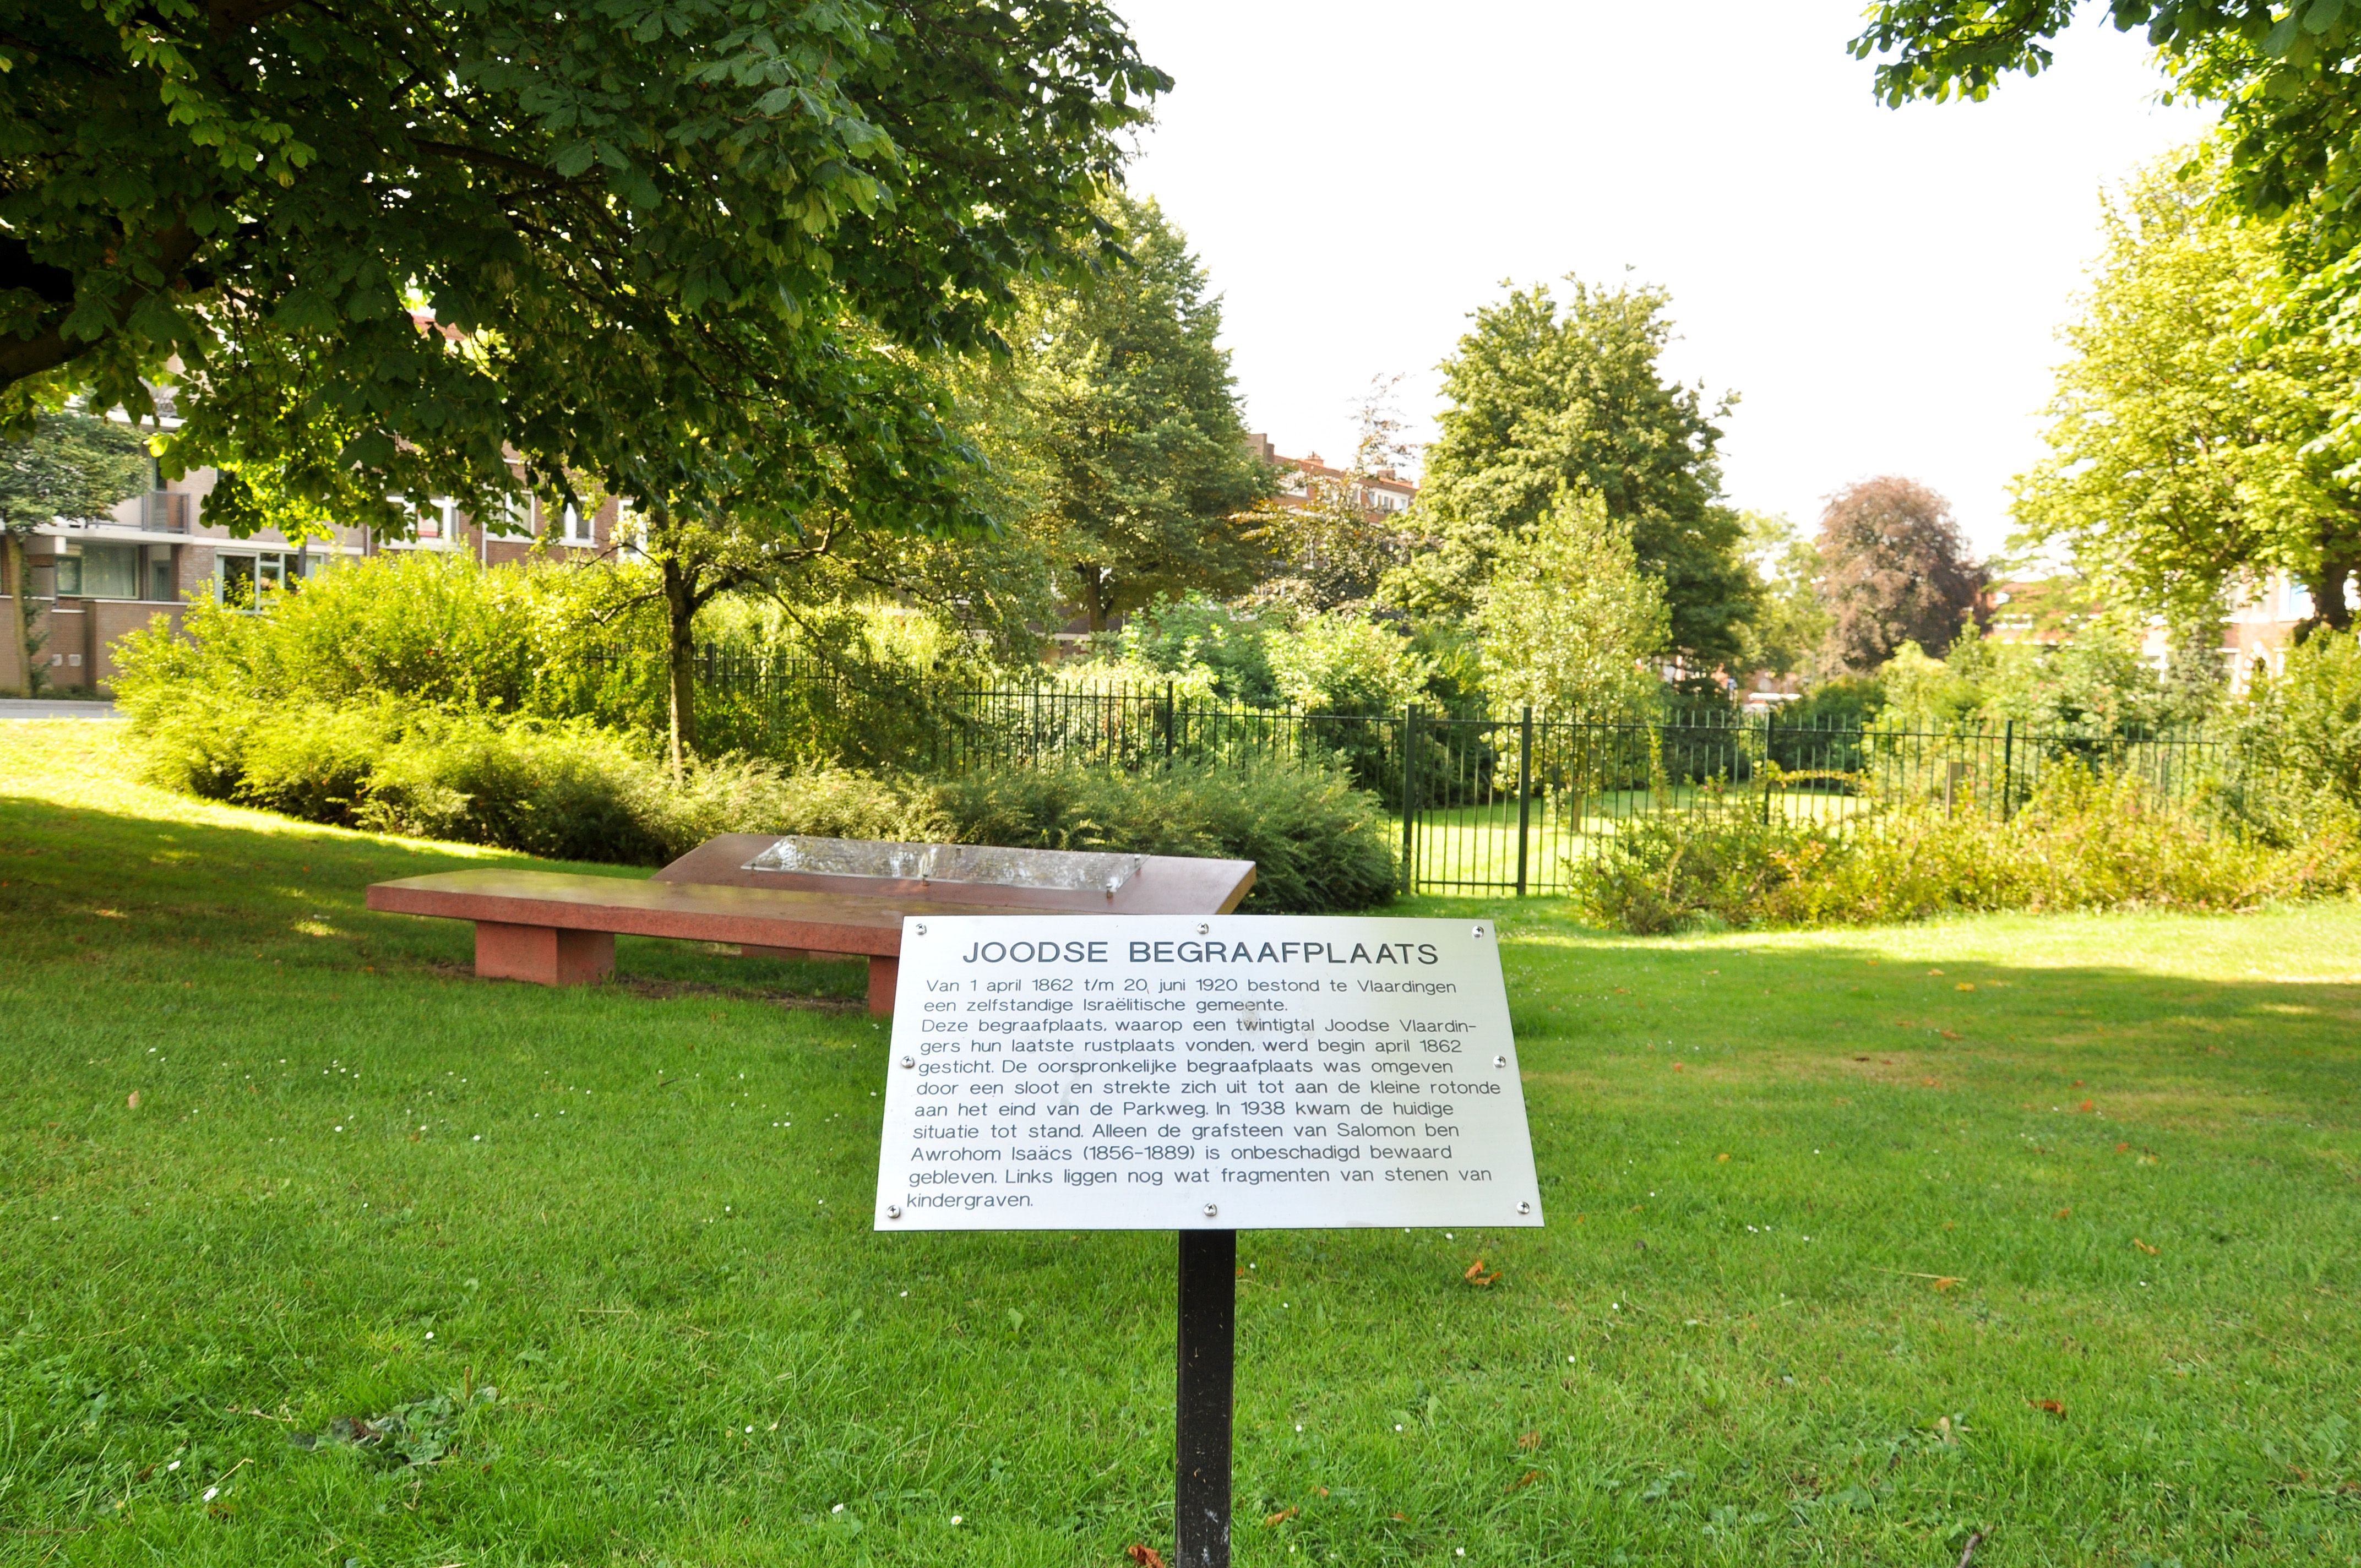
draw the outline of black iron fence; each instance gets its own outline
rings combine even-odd
[[[1635,821],[1666,816],[1746,813],[1849,830],[1883,806],[1904,803],[2005,820],[2062,764],[2138,776],[2164,799],[2186,800],[2222,760],[2223,744],[2196,731],[2141,731],[2008,723],[1933,729],[1801,723],[1717,707],[1579,718],[1458,714],[1411,706],[1396,712],[1331,713],[1255,707],[1191,696],[1182,684],[1096,686],[1058,681],[1005,685],[902,674],[705,648],[698,655],[698,722],[706,748],[949,776],[995,767],[1078,764],[1137,768],[1170,763],[1227,765],[1278,759],[1337,765],[1382,801],[1398,824],[1404,889],[1420,892],[1525,894],[1565,891],[1576,866]],[[608,689],[639,661],[618,661],[603,683]]]

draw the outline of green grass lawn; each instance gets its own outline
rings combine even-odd
[[[0,1563],[1115,1565],[1135,1541],[1170,1548],[1172,1238],[1160,1234],[874,1235],[868,1230],[885,1036],[855,1008],[860,973],[624,939],[615,983],[566,992],[472,980],[466,927],[366,913],[366,883],[488,858],[191,803],[124,783],[107,726],[0,724]],[[1242,1563],[1954,1563],[1977,1530],[1976,1565],[2361,1563],[2361,907],[2323,905],[2244,917],[1994,918],[1875,932],[1642,941],[1586,933],[1552,902],[1412,905],[1499,918],[1550,1226],[1542,1232],[1251,1234],[1242,1238],[1237,1486]]]

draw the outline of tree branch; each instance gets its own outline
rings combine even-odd
[[[108,330],[95,338],[67,339],[62,325],[76,298],[75,280],[71,271],[34,261],[22,240],[0,236],[0,285],[32,291],[45,304],[38,331],[0,341],[0,389],[64,365],[101,345],[113,336],[137,304],[160,291],[142,283],[127,283],[116,295]],[[169,288],[186,281],[181,276],[201,244],[194,231],[183,224],[154,236],[154,259]]]

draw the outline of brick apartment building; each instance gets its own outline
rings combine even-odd
[[[214,474],[204,470],[119,503],[110,519],[56,523],[36,531],[25,554],[27,584],[0,580],[0,691],[23,689],[22,651],[16,634],[16,596],[30,589],[37,631],[47,635],[38,655],[49,685],[65,691],[105,686],[115,674],[111,649],[117,639],[163,615],[177,627],[188,603],[198,598],[256,609],[272,594],[345,562],[387,552],[426,551],[469,554],[489,565],[516,561],[540,548],[559,558],[588,559],[630,543],[629,515],[611,499],[586,519],[577,509],[521,502],[504,525],[488,531],[445,501],[419,508],[415,538],[389,540],[366,528],[337,528],[332,541],[291,542],[274,531],[238,540],[203,516]]]
[[[1301,507],[1308,502],[1313,483],[1322,481],[1351,485],[1351,499],[1372,513],[1397,514],[1407,510],[1417,494],[1417,482],[1400,477],[1392,467],[1380,468],[1358,480],[1347,470],[1329,466],[1316,452],[1299,457],[1281,456],[1267,434],[1257,433],[1247,436],[1249,447],[1260,459],[1283,470],[1279,494],[1274,498],[1279,505]]]
[[[2258,669],[2272,676],[2280,674],[2299,626],[2313,615],[2313,600],[2302,584],[2283,572],[2275,571],[2235,587],[2223,624],[2219,654],[2231,689],[2245,692]],[[1982,607],[1989,618],[1988,636],[1996,641],[2057,646],[2071,641],[2077,628],[2096,610],[2079,583],[2059,578],[2000,582],[1985,591]],[[2142,656],[2161,672],[2170,656],[2170,630],[2160,617],[2152,619],[2144,630]]]

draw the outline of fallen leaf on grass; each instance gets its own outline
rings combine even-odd
[[[1675,1062],[1672,1069],[1677,1072],[1686,1071],[1686,1063]]]
[[[2079,1103],[2077,1108],[2078,1113],[2087,1113],[2095,1112],[2094,1102],[2088,1099]]]
[[[1397,1512],[1389,1516],[1394,1521],[1408,1523],[1409,1521],[1406,1515]]]
[[[1477,1258],[1465,1273],[1462,1277],[1470,1284],[1479,1287],[1488,1287],[1497,1282],[1500,1276],[1499,1270],[1486,1275],[1484,1259]]]
[[[1723,1153],[1717,1156],[1717,1163],[1725,1163],[1729,1162],[1731,1157],[1727,1153]]]
[[[1139,1568],[1169,1568],[1163,1555],[1153,1548],[1140,1543],[1134,1543],[1126,1549],[1126,1557]]]
[[[2132,1239],[2134,1246],[2143,1253],[2149,1255],[2158,1255],[2160,1248],[2147,1243],[2141,1238],[2136,1237]]]
[[[139,1106],[141,1099],[140,1092],[135,1090],[126,1096],[126,1108],[136,1111]]]
[[[1538,1470],[1529,1470],[1521,1478],[1504,1486],[1504,1491],[1513,1493],[1543,1478],[1543,1473]]]
[[[1964,992],[1971,992],[1976,990],[1976,985],[1972,982],[1960,982],[1955,985],[1955,990]]]
[[[2054,1399],[2027,1399],[2027,1404],[2032,1408],[2052,1415],[2061,1420],[2066,1418],[2066,1409],[2062,1403]]]
[[[2059,1210],[2054,1217],[2059,1220],[2063,1220],[2069,1218],[2072,1212],[2071,1207],[2068,1206]]]
[[[1538,1448],[1541,1442],[1541,1434],[1536,1431],[1529,1431],[1519,1437],[1517,1441],[1519,1449],[1530,1452]]]
[[[1949,1040],[1958,1040],[1962,1036],[1957,1032],[1938,1029],[1938,1032],[1940,1037]]]
[[[1932,1281],[1932,1288],[1938,1292],[1944,1292],[1955,1288],[1962,1282],[1960,1278],[1953,1277],[1938,1277]]]
[[[1291,1507],[1267,1516],[1264,1521],[1266,1527],[1274,1527],[1298,1517],[1301,1509]]]
[[[2114,1151],[2119,1154],[2130,1151],[2130,1145],[2126,1142],[2119,1142]]]

